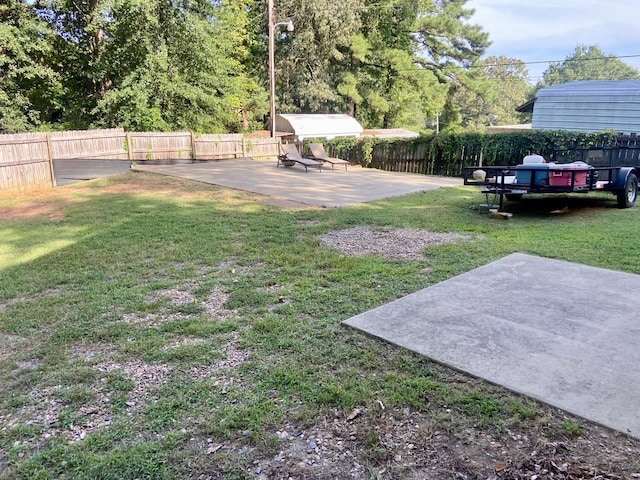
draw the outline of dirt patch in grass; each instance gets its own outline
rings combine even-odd
[[[152,391],[165,383],[168,376],[173,370],[172,366],[165,364],[151,364],[137,360],[122,363],[107,361],[96,364],[93,368],[103,373],[121,372],[127,378],[133,381],[135,386],[128,394],[128,400],[126,403],[129,413],[133,413],[144,405],[150,396]]]
[[[190,292],[182,290],[176,289],[167,289],[156,292],[152,297],[152,301],[161,298],[169,298],[172,304],[180,306],[195,303],[196,299],[194,295]]]
[[[165,289],[154,293],[150,298],[151,302],[163,298],[168,298],[173,306],[177,306],[194,305],[198,304],[209,317],[219,320],[231,319],[237,312],[225,308],[225,304],[229,299],[229,295],[225,293],[216,285],[205,301],[198,302],[194,294],[187,290],[179,289]],[[139,317],[135,314],[131,315],[126,315],[124,319],[127,323],[132,323],[140,325],[155,325],[176,319],[176,314],[166,315],[160,315],[148,314],[143,317]],[[198,287],[198,282],[193,282],[188,286],[194,289]],[[235,275],[235,268],[231,271]]]
[[[194,380],[202,380],[218,376],[222,370],[236,368],[250,359],[251,357],[249,352],[238,347],[238,339],[237,337],[226,343],[224,349],[225,357],[210,365],[204,365],[191,368],[188,373]],[[224,376],[218,379],[215,385],[226,387],[233,383],[233,378]]]
[[[263,480],[276,478],[301,479],[349,478],[361,480],[376,479],[483,480],[516,479],[539,480],[626,479],[639,477],[632,464],[637,465],[640,452],[636,442],[621,435],[606,431],[596,426],[585,426],[584,435],[577,439],[550,438],[543,430],[535,429],[529,432],[504,430],[498,431],[472,425],[450,430],[446,421],[451,415],[451,409],[445,406],[436,415],[405,408],[386,409],[380,405],[370,408],[357,408],[345,415],[338,411],[321,417],[310,427],[287,423],[272,433],[276,443],[272,448],[273,454],[262,454],[259,449],[235,442],[215,446],[220,455],[227,455],[241,464],[245,454],[254,459],[247,471],[248,478]],[[218,478],[205,476],[196,478]]]
[[[107,389],[107,374],[120,373],[134,383],[134,388],[128,393],[126,404],[128,414],[132,415],[146,404],[154,390],[163,384],[173,369],[167,364],[150,364],[140,361],[133,361],[122,363],[107,360],[94,365],[92,368],[105,375],[87,389],[90,399],[82,402],[81,406],[70,405],[65,396],[69,390],[61,385],[37,387],[30,392],[27,403],[14,414],[0,417],[5,427],[10,429],[22,426],[29,426],[37,428],[40,434],[22,442],[22,447],[29,450],[41,447],[43,442],[50,438],[60,436],[71,442],[79,441],[96,430],[106,428],[111,424],[113,416],[111,392]],[[96,353],[89,350],[82,353],[75,351],[77,358],[90,358]]]
[[[22,350],[28,343],[28,339],[24,337],[19,336],[5,333],[0,333],[0,362],[10,358],[17,352]]]
[[[178,338],[174,339],[169,342],[164,346],[164,350],[167,351],[173,350],[178,348],[199,345],[206,342],[206,339],[202,338],[187,337]]]
[[[192,318],[188,315],[179,313],[165,314],[159,314],[151,313],[141,314],[136,312],[122,315],[122,319],[121,321],[127,324],[142,327],[156,327],[175,321],[183,321]]]
[[[284,478],[297,480],[334,478],[373,479],[428,479],[439,480],[462,479],[472,480],[527,479],[547,480],[610,479],[637,478],[635,467],[639,467],[640,449],[635,440],[588,423],[584,424],[582,434],[578,436],[564,436],[554,430],[554,417],[571,421],[575,420],[550,407],[541,406],[536,413],[540,418],[528,428],[484,426],[463,423],[453,407],[441,405],[426,412],[407,407],[388,408],[379,402],[367,407],[362,406],[347,412],[335,409],[330,413],[317,416],[311,424],[285,423],[268,433],[271,439],[255,443],[248,440],[251,432],[243,432],[233,439],[220,443],[191,438],[193,453],[202,460],[201,469],[192,469],[190,478],[211,479],[222,478],[224,471],[211,475],[224,463],[242,467],[243,473],[238,477],[264,480]],[[453,373],[454,380],[465,382],[464,375]]]
[[[45,200],[39,201],[21,202],[15,205],[8,206],[0,209],[0,220],[24,220],[42,218],[53,221],[60,221],[66,218],[63,211],[64,207],[73,202],[69,199],[58,199],[54,202]]]
[[[348,229],[329,232],[321,237],[322,242],[337,249],[350,256],[377,255],[391,259],[414,260],[422,259],[424,249],[437,245],[451,243],[464,240],[468,240],[472,237],[455,233],[439,233],[405,228],[399,229],[389,229],[375,230],[367,226],[360,226]]]
[[[216,287],[211,293],[206,301],[201,302],[201,306],[205,309],[206,314],[210,317],[221,320],[232,318],[236,314],[234,310],[225,309],[225,304],[229,299],[229,295],[223,292],[218,288]]]

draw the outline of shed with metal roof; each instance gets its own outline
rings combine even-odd
[[[582,132],[599,132],[610,130],[625,134],[640,133],[640,80],[613,80],[609,81],[575,81],[544,88],[538,91],[533,106],[532,128],[540,130],[564,130]]]
[[[280,114],[276,116],[276,130],[279,134],[294,137],[296,141],[301,141],[307,138],[322,138],[331,139],[337,137],[360,137],[364,129],[355,118],[345,114]]]

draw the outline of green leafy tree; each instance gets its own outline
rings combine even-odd
[[[597,45],[590,46],[578,45],[573,53],[566,57],[565,61],[552,63],[543,73],[543,78],[536,88],[541,88],[572,81],[587,80],[611,80],[634,79],[640,78],[640,71],[628,65],[614,55],[604,53]]]
[[[489,44],[489,38],[488,33],[483,31],[481,26],[468,23],[475,10],[466,7],[467,0],[423,0],[417,3],[419,7],[415,19],[415,37],[420,53],[421,63],[428,68],[432,68],[448,76],[457,75],[458,67],[470,67],[482,55]]]
[[[199,131],[237,131],[250,128],[266,109],[266,92],[248,72],[244,65],[249,55],[249,13],[253,0],[212,2],[205,0],[53,0],[40,11],[57,29],[60,57],[69,94],[65,119],[70,126],[119,126],[134,130],[155,130],[188,129]]]
[[[452,92],[452,100],[449,106],[449,115],[458,115],[453,125],[459,125],[461,129],[481,131],[488,125],[503,125],[524,123],[529,120],[529,115],[516,112],[516,107],[526,102],[534,90],[528,83],[529,74],[525,64],[520,60],[503,56],[490,57],[477,63],[466,78],[466,82],[455,86]]]
[[[54,120],[60,107],[61,84],[58,77],[48,64],[52,51],[52,31],[48,29],[46,24],[36,17],[32,7],[25,0],[6,0],[0,7],[0,132],[4,133],[25,131],[35,129]]]
[[[444,104],[451,79],[459,76],[460,69],[471,65],[488,44],[487,35],[478,27],[467,23],[474,11],[464,8],[466,0],[383,0],[373,3],[366,3],[359,0],[306,2],[302,0],[281,0],[280,5],[281,18],[291,17],[297,26],[293,35],[284,37],[277,47],[278,92],[281,100],[280,108],[285,110],[320,112],[338,111],[350,113],[369,127],[396,127],[401,126],[424,130],[427,118],[438,112]]]
[[[280,21],[291,18],[296,28],[292,34],[279,30],[276,36],[275,62],[276,66],[278,110],[290,112],[301,112],[327,113],[344,111],[344,101],[337,89],[345,70],[345,53],[349,48],[352,38],[360,32],[361,26],[360,14],[365,5],[364,0],[345,0],[338,2],[327,0],[319,0],[311,2],[306,0],[280,0],[276,5],[276,18]]]
[[[367,126],[384,128],[403,127],[419,130],[425,129],[427,117],[433,115],[446,98],[447,85],[439,79],[432,69],[421,65],[417,55],[418,46],[415,40],[415,29],[416,19],[419,14],[418,6],[409,1],[385,0],[376,6],[365,10],[362,15],[362,33],[355,37],[347,56],[347,71],[337,89],[349,104],[349,111]]]

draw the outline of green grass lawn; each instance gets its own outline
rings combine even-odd
[[[305,427],[328,413],[346,416],[356,407],[410,408],[428,413],[443,430],[476,425],[494,432],[545,428],[553,435],[581,435],[579,421],[543,418],[538,404],[448,370],[425,359],[342,326],[342,320],[517,251],[640,274],[640,208],[617,210],[614,196],[528,199],[508,206],[515,215],[511,221],[493,220],[468,208],[483,201],[477,189],[449,188],[346,208],[290,210],[268,205],[258,196],[140,172],[58,189],[50,193],[0,201],[0,478],[197,478],[203,472],[217,472],[210,478],[248,478],[253,459],[278,452],[276,432],[285,424]],[[321,243],[318,237],[328,232],[363,225],[383,228],[396,227],[467,234],[471,239],[426,250],[421,261],[390,260],[375,256],[349,257]],[[196,446],[226,444],[245,445],[248,453],[240,457],[223,448],[195,456]],[[549,213],[568,207],[568,213]]]

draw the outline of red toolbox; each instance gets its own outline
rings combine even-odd
[[[587,186],[588,171],[594,168],[584,162],[573,162],[575,163],[561,165],[557,163],[549,173],[549,185],[552,186],[564,187],[577,186]],[[572,183],[572,178],[574,179]]]

